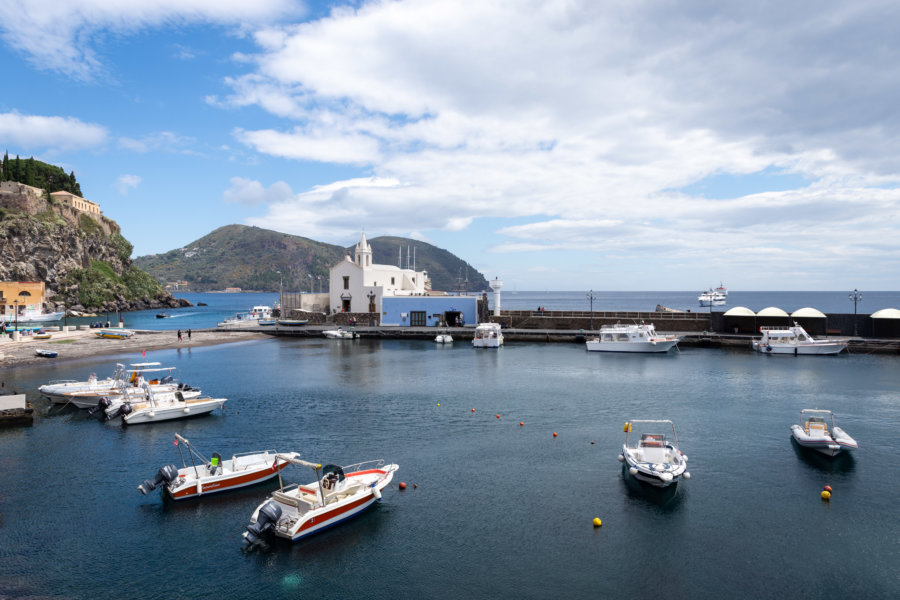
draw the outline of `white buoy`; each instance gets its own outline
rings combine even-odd
[[[617,457],[617,458],[619,462],[623,462],[625,461],[625,457],[621,454],[620,453]]]
[[[628,470],[630,471],[631,475],[635,476],[638,474],[638,470],[636,467],[632,467]]]
[[[184,413],[186,414],[190,412],[190,408],[189,407],[185,407],[183,410]]]
[[[682,453],[682,458],[686,463],[688,459],[687,455],[683,455]]]
[[[667,473],[661,473],[660,476],[661,479],[666,482],[671,481],[673,477],[671,473],[665,472]]]
[[[684,479],[690,479],[691,475],[689,472],[685,471],[683,474]]]

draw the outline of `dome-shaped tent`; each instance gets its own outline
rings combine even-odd
[[[725,332],[742,333],[754,333],[757,331],[756,324],[756,315],[751,309],[741,306],[736,306],[723,313],[723,327]]]

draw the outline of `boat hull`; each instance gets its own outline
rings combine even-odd
[[[203,401],[188,401],[184,403],[179,402],[169,406],[161,406],[142,408],[123,417],[123,423],[130,425],[166,421],[186,418],[210,413],[224,404],[227,399],[211,399]]]
[[[238,489],[262,483],[273,478],[290,463],[284,462],[279,464],[274,463],[264,468],[251,471],[235,472],[220,476],[202,477],[192,483],[188,483],[175,489],[170,485],[165,488],[169,497],[176,501],[185,500]]]
[[[594,352],[618,352],[641,353],[663,353],[667,352],[681,340],[676,338],[659,341],[634,342],[630,341],[615,342],[617,341],[608,342],[593,340],[585,341],[587,351]]]
[[[834,436],[829,434],[819,435],[810,435],[799,425],[795,424],[791,428],[792,437],[801,447],[813,450],[830,457],[836,456],[845,450],[852,450],[857,448],[857,443],[839,428],[834,428]]]
[[[752,343],[754,349],[763,354],[808,355],[835,355],[840,353],[847,347],[847,343],[822,343],[789,345],[765,344],[756,341]]]

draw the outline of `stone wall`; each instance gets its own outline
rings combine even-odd
[[[506,327],[520,329],[561,330],[597,330],[604,325],[642,323],[653,324],[658,332],[701,332],[710,330],[710,319],[708,313],[629,312],[621,311],[608,312],[570,311],[511,311],[501,310],[500,316],[491,316],[489,320],[500,323]]]

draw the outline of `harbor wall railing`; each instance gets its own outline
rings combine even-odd
[[[589,331],[598,329],[604,325],[645,323],[654,325],[658,331],[702,332],[710,329],[710,315],[705,313],[643,312],[617,311],[543,311],[501,310],[499,316],[492,316],[491,320],[509,328],[522,329],[584,330]]]

